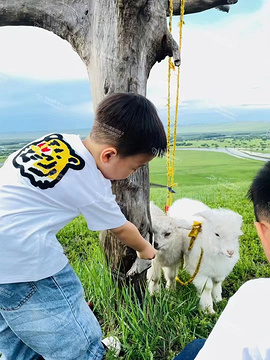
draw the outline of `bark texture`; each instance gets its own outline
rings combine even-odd
[[[87,68],[90,81],[94,107],[109,93],[118,92],[134,92],[145,95],[147,79],[150,71],[154,64],[161,61],[167,56],[173,56],[176,65],[180,65],[180,56],[177,44],[169,33],[167,27],[168,0],[20,0],[0,0],[0,26],[11,25],[24,25],[41,27],[50,31],[68,41],[79,55]],[[113,183],[113,190],[122,209],[127,218],[136,225],[144,237],[148,236],[150,228],[149,201],[149,178],[148,167],[146,166],[126,180]],[[136,257],[135,252],[119,243],[117,239],[109,232],[102,232],[101,237],[101,242],[115,270],[120,269],[124,274],[129,270]],[[185,14],[207,10],[211,8],[236,3],[238,0],[186,0]],[[180,1],[174,1],[174,14],[179,14]]]

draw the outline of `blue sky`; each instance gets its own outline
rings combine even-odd
[[[189,15],[189,20],[188,18],[189,23],[196,25],[201,25],[211,23],[215,23],[225,21],[225,22],[229,19],[221,12],[217,13],[215,9],[208,10],[210,11],[205,11],[199,14],[193,14]],[[263,5],[263,0],[238,0],[238,4],[231,6],[229,15],[231,19],[235,16],[241,16],[245,14],[251,14],[259,10]]]
[[[229,15],[214,9],[185,17],[181,75],[181,99],[179,117],[180,125],[189,125],[201,123],[247,121],[270,121],[270,51],[268,46],[270,27],[269,22],[270,0],[239,0],[238,4],[232,6]],[[0,32],[1,55],[0,62],[0,132],[42,130],[46,131],[72,129],[90,128],[93,118],[93,111],[90,86],[85,66],[69,44],[48,31],[29,27],[1,27]],[[147,95],[155,104],[164,122],[166,121],[166,101],[167,61],[163,61],[152,69],[148,83]],[[178,18],[174,18],[174,37],[178,39],[177,28]]]

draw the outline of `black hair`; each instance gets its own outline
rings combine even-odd
[[[106,97],[98,106],[94,123],[90,135],[93,140],[100,143],[107,143],[116,148],[120,156],[124,157],[141,154],[147,154],[157,156],[163,156],[167,147],[167,142],[165,130],[154,105],[144,96],[133,93],[115,93]]]
[[[264,166],[258,173],[255,178],[254,178],[247,195],[249,199],[253,202],[255,216],[257,221],[264,220],[270,223],[270,160]]]

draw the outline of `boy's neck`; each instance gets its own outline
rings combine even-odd
[[[90,136],[89,135],[86,139],[82,140],[83,145],[84,145],[89,152],[90,152],[94,159],[97,165],[99,165],[98,164],[100,160],[100,154],[102,153],[103,149],[107,147],[109,145],[103,144],[101,144],[97,143],[90,138]]]

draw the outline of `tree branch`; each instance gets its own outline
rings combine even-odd
[[[179,50],[179,46],[170,33],[167,31],[166,35],[163,36],[161,50],[158,54],[157,52],[156,61],[161,62],[167,55],[171,57],[173,57],[175,66],[180,66],[181,62],[181,58]]]
[[[73,35],[79,31],[85,30],[83,27],[87,26],[87,22],[84,21],[89,11],[84,2],[83,4],[78,1],[70,0],[66,1],[48,0],[0,0],[0,26],[14,25],[37,26],[53,32],[57,35],[73,44]]]
[[[227,5],[231,5],[235,4],[239,1],[237,0],[186,0],[185,5],[185,14],[188,14],[200,12],[213,8],[222,6]],[[180,12],[181,0],[174,0],[173,3],[173,15],[180,15]],[[169,11],[167,10],[167,16],[169,15]],[[169,10],[169,1],[168,3],[168,8]]]
[[[230,9],[230,5],[224,5],[216,7],[217,10],[224,12],[229,13]]]

